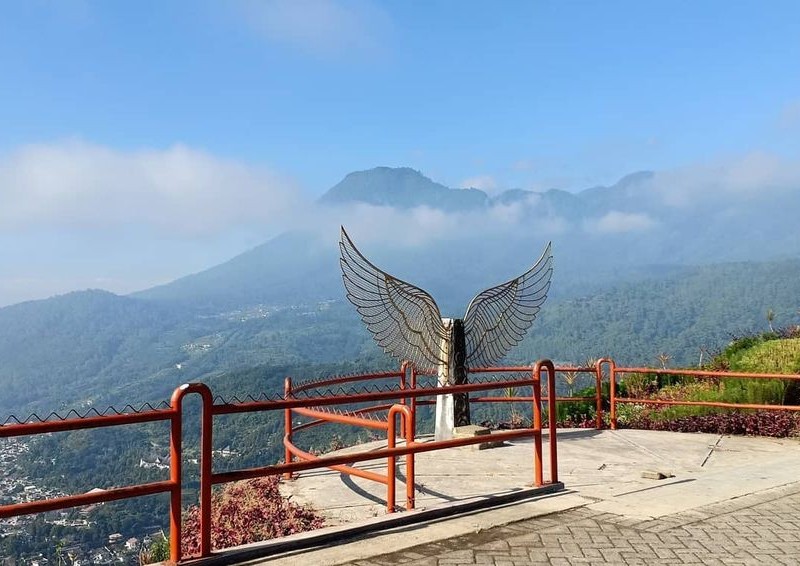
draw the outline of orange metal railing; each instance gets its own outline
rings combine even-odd
[[[113,488],[102,491],[0,506],[0,519],[161,493],[170,493],[170,560],[181,562],[181,497],[183,400],[187,395],[198,394],[202,404],[200,440],[200,553],[203,557],[211,555],[211,495],[213,485],[271,475],[290,476],[297,472],[328,467],[383,483],[387,486],[387,511],[394,511],[397,458],[406,456],[406,509],[414,509],[414,456],[419,453],[484,442],[481,437],[422,442],[415,439],[417,405],[430,404],[435,396],[445,393],[473,393],[472,402],[530,402],[533,416],[530,428],[496,432],[492,438],[497,441],[529,438],[533,440],[533,484],[544,485],[542,427],[544,403],[546,403],[549,432],[549,470],[551,483],[558,483],[558,464],[556,422],[558,402],[596,402],[597,428],[603,428],[603,379],[609,379],[609,420],[611,428],[617,427],[617,408],[619,403],[646,403],[666,405],[696,405],[709,407],[798,411],[800,406],[786,406],[642,399],[617,396],[617,381],[625,373],[653,373],[712,378],[726,378],[800,380],[800,375],[719,372],[628,367],[617,367],[612,359],[602,359],[592,368],[557,367],[545,359],[532,367],[471,368],[471,375],[518,373],[525,377],[510,379],[501,374],[497,379],[445,387],[419,386],[418,376],[431,375],[404,364],[399,371],[341,377],[295,385],[287,378],[284,399],[215,404],[209,387],[199,383],[181,385],[174,391],[168,408],[129,413],[91,416],[52,421],[13,423],[0,426],[0,438],[19,437],[56,432],[163,421],[170,422],[170,480]],[[212,428],[214,418],[220,415],[266,411],[283,412],[285,426],[284,445],[285,463],[219,473],[213,473]],[[314,426],[334,421],[387,432],[387,447],[379,450],[322,456],[316,456],[298,448],[293,435]],[[556,392],[556,375],[564,370],[594,375],[596,386],[595,397],[557,397]],[[387,390],[314,394],[316,389],[377,380],[397,380],[398,385]],[[473,394],[510,387],[531,388],[532,395],[516,397],[479,396]],[[387,458],[386,476],[355,468],[355,462]],[[294,414],[313,419],[296,427],[291,421]],[[542,396],[542,383],[546,373],[548,395]],[[404,438],[404,446],[396,445],[397,435]],[[354,409],[350,407],[361,404],[370,406]],[[376,415],[386,412],[385,419]]]
[[[554,397],[557,403],[595,402],[595,426],[598,430],[603,428],[603,407],[602,384],[604,373],[603,360],[599,360],[593,367],[553,366],[555,375],[568,372],[579,374],[587,373],[593,376],[595,380],[595,393],[594,397],[558,396]],[[491,403],[509,403],[530,402],[534,399],[529,396],[506,395],[504,396],[493,396],[471,397],[469,402],[474,403],[486,402]],[[470,369],[470,374],[496,372],[505,369],[512,371],[519,371],[525,368],[481,368],[477,369]],[[556,391],[555,381],[552,384],[548,381],[548,394],[542,397],[542,402],[550,403],[550,391]]]
[[[294,398],[297,393],[349,383],[378,379],[399,379],[402,397],[399,405],[381,405],[336,413],[325,411],[318,407],[285,408],[285,462],[290,463],[294,458],[306,462],[321,462],[323,459],[302,450],[293,443],[294,433],[323,423],[339,423],[387,431],[388,450],[395,448],[395,416],[402,416],[400,429],[405,437],[406,446],[413,449],[406,455],[406,509],[414,509],[414,455],[420,452],[485,442],[485,438],[467,438],[419,444],[415,442],[416,408],[419,403],[433,403],[429,400],[419,400],[420,397],[432,397],[444,393],[466,393],[512,386],[533,386],[533,396],[519,400],[532,402],[533,427],[494,434],[493,440],[508,440],[533,436],[535,452],[534,465],[534,485],[543,486],[541,424],[541,374],[546,371],[550,390],[555,390],[555,372],[551,361],[542,361],[532,367],[507,367],[476,369],[470,373],[498,373],[519,372],[531,375],[529,380],[510,379],[442,388],[436,387],[419,388],[417,384],[418,373],[413,366],[404,363],[399,372],[340,377],[316,381],[293,387],[292,379],[286,378],[284,395],[286,399]],[[343,464],[329,465],[332,469],[387,485],[387,512],[395,511],[395,456],[388,454],[387,459],[387,476]],[[556,436],[554,431],[550,439],[550,476],[553,483],[558,482]],[[366,418],[365,414],[389,409],[386,421]],[[295,413],[315,420],[295,426],[292,421]],[[358,461],[375,458],[381,451],[364,453]],[[551,409],[551,430],[555,431],[555,397]],[[354,402],[357,396],[350,394],[347,402]],[[378,400],[373,395],[362,400]],[[283,476],[291,477],[290,471]]]
[[[610,384],[609,390],[610,414],[610,429],[617,429],[617,406],[621,403],[628,403],[666,406],[670,405],[693,406],[730,409],[789,411],[800,411],[800,405],[753,404],[712,401],[684,401],[680,400],[621,397],[617,396],[617,382],[620,376],[626,374],[651,374],[684,376],[705,379],[724,379],[733,378],[761,380],[765,379],[776,380],[800,381],[800,374],[783,374],[709,371],[703,370],[673,370],[661,368],[633,367],[617,367],[612,359],[603,359],[598,362],[598,368],[602,365],[607,366]]]
[[[479,372],[524,371],[530,376],[526,379],[503,380],[446,387],[417,387],[417,372],[405,363],[400,371],[338,378],[292,387],[290,378],[286,382],[286,394],[284,399],[215,404],[211,389],[202,383],[183,384],[174,391],[168,408],[137,412],[38,422],[11,423],[0,426],[0,438],[20,437],[40,434],[162,421],[170,422],[170,471],[169,480],[115,488],[30,502],[0,506],[0,519],[162,493],[170,493],[170,560],[177,563],[183,559],[181,547],[183,437],[183,401],[187,395],[197,394],[201,399],[200,444],[200,557],[211,556],[211,495],[213,485],[271,475],[289,475],[301,471],[328,467],[359,475],[387,484],[387,511],[394,512],[397,457],[406,456],[406,509],[414,509],[414,456],[418,453],[480,443],[486,439],[478,437],[426,442],[416,442],[416,403],[443,393],[472,393],[504,387],[524,385],[532,387],[533,425],[529,428],[498,432],[493,440],[533,439],[533,483],[538,486],[544,485],[542,449],[541,380],[546,371],[550,392],[555,390],[555,369],[550,361],[541,361],[531,368],[486,368]],[[219,473],[213,473],[212,433],[214,417],[220,415],[283,410],[286,428],[284,441],[287,457],[286,463]],[[293,434],[304,428],[326,422],[339,422],[383,430],[387,432],[387,449],[317,457],[301,450],[292,443]],[[320,387],[381,379],[399,379],[399,387],[391,390],[314,395],[307,392]],[[556,437],[554,423],[556,397],[549,398],[551,426],[550,439],[550,482],[558,482]],[[387,458],[387,475],[383,476],[353,467],[356,462]],[[381,402],[368,408],[337,412],[326,410],[334,406]],[[294,429],[292,423],[293,412],[315,419]],[[368,418],[364,415],[387,410],[387,420]],[[405,446],[396,446],[398,432],[405,438]]]

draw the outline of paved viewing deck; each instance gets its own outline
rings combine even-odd
[[[385,514],[386,486],[331,471],[306,472],[284,486],[295,502],[311,504],[328,518],[328,531],[342,542],[311,550],[298,551],[252,562],[277,566],[353,564],[368,566],[404,564],[423,565],[492,564],[800,564],[800,440],[776,439],[629,430],[559,430],[559,479],[567,488],[557,493],[523,497],[532,480],[533,447],[526,441],[487,450],[464,448],[419,454],[416,459],[417,511]],[[523,499],[483,511],[457,511],[458,504],[511,494]],[[391,525],[399,517],[428,513],[448,507],[455,515],[403,526]],[[364,533],[347,542],[348,529],[367,525],[384,527],[380,532]],[[381,471],[386,460],[362,463],[363,467]],[[672,476],[660,480],[642,477],[648,471]],[[403,503],[404,486],[398,481],[398,505]],[[386,442],[376,442],[368,446],[384,447]]]

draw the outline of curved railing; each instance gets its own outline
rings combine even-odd
[[[383,399],[385,395],[393,395],[399,404],[383,404],[333,411],[323,406],[301,406],[285,409],[284,418],[285,433],[284,437],[285,461],[320,462],[324,459],[298,447],[294,441],[295,433],[320,425],[332,423],[348,425],[386,432],[388,449],[394,449],[397,430],[395,424],[397,414],[401,417],[400,431],[406,446],[416,448],[406,455],[406,509],[414,509],[414,454],[419,452],[486,442],[485,438],[467,438],[421,443],[417,442],[415,433],[417,409],[419,405],[436,403],[431,398],[446,393],[452,394],[477,392],[512,386],[528,386],[534,390],[531,396],[516,402],[527,401],[532,404],[533,426],[495,435],[493,441],[534,436],[536,469],[534,473],[534,485],[543,485],[541,466],[541,393],[541,375],[544,370],[548,373],[549,387],[554,388],[555,373],[550,361],[542,361],[531,367],[489,368],[475,371],[477,373],[521,373],[525,377],[503,378],[456,386],[420,386],[417,379],[421,375],[429,377],[436,374],[429,370],[419,373],[411,364],[403,363],[399,371],[326,378],[294,384],[290,377],[285,380],[284,399],[294,399],[320,389],[328,394],[341,385],[370,384],[378,381],[397,380],[397,387],[385,386],[378,397],[366,390],[340,390],[343,399],[351,404],[356,400]],[[387,485],[387,513],[395,512],[395,456],[387,456],[387,475],[339,463],[328,467],[344,473]],[[551,443],[551,482],[557,482],[557,468],[554,433]],[[295,424],[296,414],[313,420]],[[377,418],[373,414],[386,412],[386,419]],[[291,471],[283,476],[291,478]]]

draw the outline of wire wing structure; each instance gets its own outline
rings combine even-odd
[[[442,322],[440,311],[432,297],[422,289],[394,277],[378,268],[362,255],[342,227],[340,242],[340,263],[348,299],[353,304],[376,341],[386,352],[397,358],[410,361],[420,368],[426,368],[447,362],[444,345],[449,336]]]
[[[488,367],[502,358],[521,341],[525,333],[531,326],[547,296],[551,280],[553,259],[550,242],[538,261],[526,272],[518,277],[484,291],[475,296],[469,304],[464,319],[467,367]]]

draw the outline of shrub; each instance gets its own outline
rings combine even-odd
[[[582,428],[591,429],[596,427],[595,415],[582,414],[582,415],[574,416],[563,420],[559,419],[557,423],[557,428]],[[547,424],[545,421],[544,425],[546,428]]]
[[[224,489],[212,496],[211,529],[212,548],[217,549],[235,546],[293,534],[322,527],[324,520],[311,509],[290,502],[280,494],[278,477],[272,476],[228,484]],[[182,535],[183,554],[188,557],[200,553],[200,511],[198,506],[191,506],[185,516]]]
[[[657,376],[653,374],[638,374],[634,373],[625,375],[622,381],[628,396],[638,399],[647,398],[658,390],[659,385]],[[621,390],[617,395],[622,395]]]
[[[146,547],[142,548],[139,554],[139,564],[143,565],[161,562],[169,560],[170,551],[168,538],[164,535],[162,530],[161,536],[156,538]]]
[[[644,412],[626,421],[618,421],[618,426],[625,428],[681,432],[699,432],[732,435],[746,435],[776,437],[800,436],[800,414],[787,412],[771,411],[743,412],[734,411],[702,415],[693,415],[670,419],[658,418],[658,415]]]
[[[623,403],[617,405],[616,412],[617,422],[618,426],[625,427],[640,420],[639,419],[650,410],[646,405],[631,403]]]

